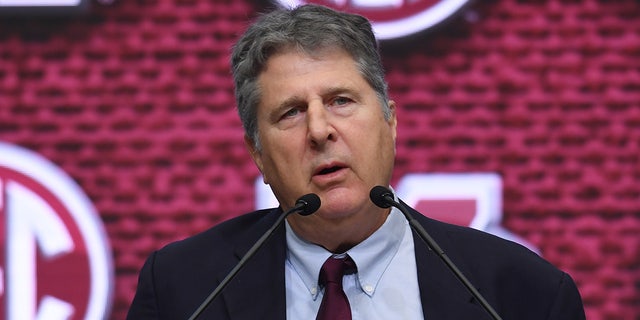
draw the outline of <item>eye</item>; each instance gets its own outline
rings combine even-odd
[[[293,108],[289,109],[281,115],[281,120],[291,118],[296,116],[301,112],[299,108]]]
[[[340,96],[335,98],[334,99],[332,103],[333,105],[342,106],[347,104],[351,102],[352,100],[348,98]]]

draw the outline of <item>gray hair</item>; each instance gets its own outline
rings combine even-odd
[[[327,48],[339,48],[351,55],[359,71],[376,93],[382,105],[384,116],[387,120],[392,116],[388,103],[387,85],[384,78],[384,71],[378,49],[378,45],[370,23],[367,19],[359,15],[338,12],[323,6],[315,5],[304,5],[291,9],[279,9],[260,16],[255,23],[251,25],[234,46],[231,59],[232,70],[235,83],[235,93],[238,110],[245,132],[252,140],[257,150],[261,149],[258,133],[256,114],[261,95],[257,79],[272,55],[287,49],[297,49],[307,54],[311,54]]]

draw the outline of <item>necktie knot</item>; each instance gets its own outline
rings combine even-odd
[[[344,275],[352,270],[355,266],[354,262],[350,257],[346,256],[345,258],[335,258],[331,257],[326,260],[322,267],[320,271],[320,275],[319,280],[320,284],[325,285],[330,282],[342,286],[342,279]]]

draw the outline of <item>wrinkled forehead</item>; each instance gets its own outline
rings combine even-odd
[[[335,45],[329,45],[314,47],[303,47],[297,44],[293,43],[278,48],[271,51],[265,58],[259,71],[255,77],[259,79],[262,74],[266,71],[270,61],[277,56],[293,53],[294,54],[299,54],[314,60],[322,60],[329,56],[334,56],[344,54],[348,55],[355,65],[356,61],[353,55],[341,46]]]

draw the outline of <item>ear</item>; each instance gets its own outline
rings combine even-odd
[[[397,135],[397,122],[396,109],[396,105],[395,101],[391,100],[389,100],[388,105],[389,105],[390,113],[390,117],[388,121],[387,121],[389,125],[392,132],[393,139],[395,142]]]
[[[254,140],[246,134],[244,136],[244,141],[245,145],[249,152],[253,160],[263,177],[263,182],[268,185],[267,179],[264,175],[263,168],[263,164],[260,151],[257,149]]]

